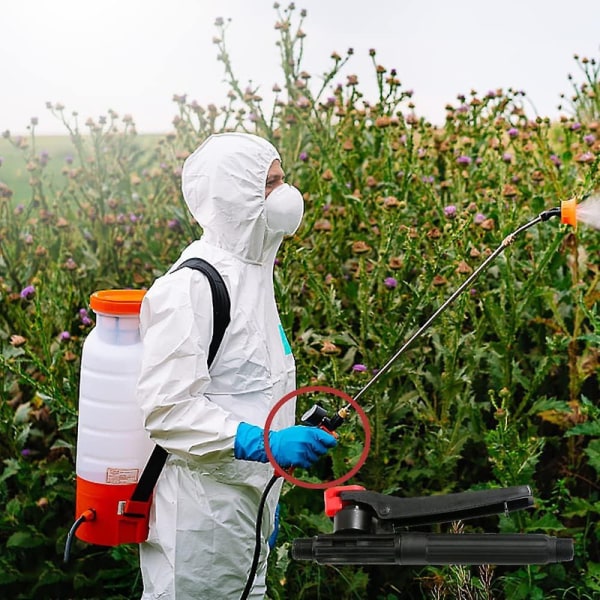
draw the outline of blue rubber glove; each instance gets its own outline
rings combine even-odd
[[[279,531],[280,517],[280,506],[278,503],[275,510],[273,531],[268,540],[269,549],[272,550],[275,548],[278,535]]]
[[[308,468],[322,455],[337,444],[337,438],[317,427],[301,426],[292,426],[281,430],[269,432],[269,445],[273,457],[279,466],[283,468],[294,467]],[[268,459],[264,445],[264,430],[259,427],[242,422],[238,427],[234,444],[234,455],[237,459],[254,461],[266,463]]]

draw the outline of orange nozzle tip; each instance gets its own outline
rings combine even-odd
[[[576,208],[576,199],[572,197],[572,199],[561,201],[561,223],[568,224],[576,228],[577,227]]]

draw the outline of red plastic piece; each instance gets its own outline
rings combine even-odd
[[[95,518],[86,520],[77,530],[75,536],[88,543],[106,546],[114,546],[126,543],[139,543],[145,541],[148,535],[148,519],[151,502],[134,502],[129,500],[137,484],[113,485],[94,483],[77,476],[76,517],[83,515],[92,508]],[[123,502],[122,512],[118,507]]]
[[[362,486],[358,485],[350,485],[348,486],[338,486],[326,489],[324,493],[325,505],[325,512],[327,516],[331,518],[335,516],[342,508],[349,503],[344,503],[340,496],[341,492],[348,491],[361,491],[366,489]]]

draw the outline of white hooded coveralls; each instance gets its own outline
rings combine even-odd
[[[245,586],[254,548],[255,526],[260,497],[273,472],[271,465],[234,459],[234,439],[240,421],[263,427],[271,408],[295,386],[295,363],[278,316],[273,287],[274,260],[283,236],[268,229],[265,217],[265,184],[270,165],[280,157],[271,143],[250,134],[229,133],[212,136],[185,161],[182,177],[183,194],[190,211],[203,230],[202,238],[189,244],[173,267],[192,257],[203,257],[219,271],[228,289],[231,302],[231,320],[209,373],[207,366],[208,349],[212,338],[213,316],[211,292],[206,275],[189,268],[170,273],[156,280],[145,296],[141,311],[141,332],[144,348],[137,395],[150,437],[170,453],[155,489],[148,540],[139,547],[144,587],[143,599],[195,600],[238,599]],[[280,487],[276,485],[270,494],[263,521],[263,545],[260,565],[251,598],[264,597],[268,537],[271,533]],[[277,414],[270,429],[280,429],[294,424],[295,402],[288,402]]]

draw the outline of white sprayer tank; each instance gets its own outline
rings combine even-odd
[[[78,433],[76,462],[77,488],[76,515],[92,508],[96,515],[95,520],[84,524],[77,530],[77,538],[96,544],[109,545],[145,540],[146,531],[135,523],[131,524],[118,516],[118,504],[129,498],[145,466],[154,446],[143,426],[142,415],[136,400],[135,393],[141,360],[142,346],[139,330],[139,313],[144,290],[103,290],[91,295],[90,306],[96,315],[96,325],[84,342],[81,363]]]

